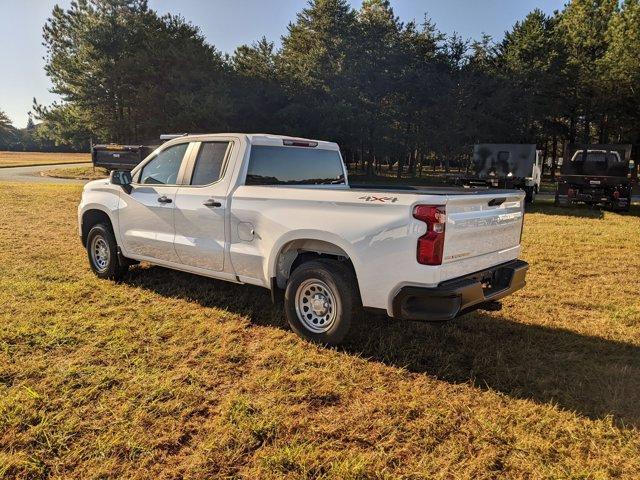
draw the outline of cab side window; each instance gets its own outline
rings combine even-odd
[[[229,142],[202,142],[196,159],[190,184],[193,186],[202,186],[212,184],[220,179],[224,165],[227,150],[229,146]]]
[[[141,172],[140,179],[140,184],[172,185],[176,185],[179,170],[185,153],[189,144],[185,143],[167,148],[160,152],[157,156],[144,166]]]

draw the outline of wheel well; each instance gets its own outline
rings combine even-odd
[[[82,242],[84,246],[86,246],[86,242],[89,232],[96,224],[103,223],[107,225],[113,232],[113,227],[110,219],[107,213],[101,210],[94,209],[84,212],[82,217],[81,232]]]
[[[276,262],[275,281],[273,282],[277,288],[284,289],[291,274],[296,268],[302,264],[315,259],[325,258],[329,258],[337,260],[348,266],[355,276],[355,269],[351,260],[346,252],[339,247],[329,242],[311,239],[298,239],[290,242],[283,246],[278,255]]]

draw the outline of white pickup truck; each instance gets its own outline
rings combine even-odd
[[[361,308],[383,311],[392,317],[410,320],[446,321],[478,308],[499,309],[497,300],[524,286],[528,264],[518,259],[523,224],[524,192],[513,190],[480,190],[457,188],[361,188],[350,186],[337,143],[261,134],[214,134],[182,136],[166,142],[130,172],[114,171],[109,178],[86,184],[78,210],[79,231],[92,269],[99,278],[117,279],[123,276],[131,264],[142,261],[218,279],[270,288],[273,300],[283,297],[286,317],[293,330],[305,338],[324,344],[338,344],[345,338]]]

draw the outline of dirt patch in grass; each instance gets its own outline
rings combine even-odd
[[[92,161],[89,153],[69,153],[29,152],[0,151],[0,168],[23,166],[36,166],[43,165],[83,163]]]
[[[56,178],[84,180],[94,180],[108,177],[110,172],[106,169],[98,167],[89,166],[87,167],[77,167],[61,168],[42,171],[40,175]]]
[[[639,209],[628,215],[536,204],[526,216],[523,257],[532,264],[526,288],[506,300],[502,312],[477,313],[441,326],[390,321],[379,317],[366,317],[367,327],[344,349],[324,349],[302,341],[286,328],[281,310],[271,307],[267,290],[215,281],[146,265],[134,268],[123,283],[100,281],[91,274],[77,235],[76,216],[79,186],[4,185],[0,192],[3,208],[0,212],[0,477],[74,479],[99,478],[546,478],[638,478],[640,471],[640,260],[638,253]]]

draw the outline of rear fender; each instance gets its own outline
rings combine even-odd
[[[278,260],[282,253],[286,251],[288,245],[294,242],[305,241],[305,250],[333,255],[339,255],[344,254],[352,262],[357,276],[359,271],[359,260],[355,255],[353,249],[349,243],[337,235],[325,231],[307,229],[303,230],[297,230],[288,232],[275,242],[270,252],[265,278],[270,279],[277,277],[278,265]]]

